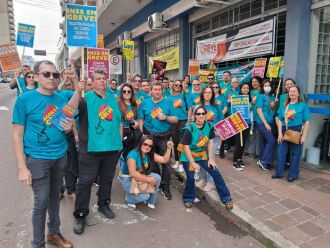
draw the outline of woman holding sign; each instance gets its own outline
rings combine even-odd
[[[242,171],[245,166],[242,160],[242,157],[244,152],[246,141],[249,135],[250,130],[249,126],[248,128],[239,133],[235,135],[235,149],[233,159],[233,167],[237,170]],[[240,86],[239,95],[248,96],[249,96],[249,113],[250,111],[250,103],[251,101],[249,93],[250,89],[249,83],[244,83]],[[251,120],[249,117],[248,119],[244,119],[246,123],[250,126],[251,124]]]

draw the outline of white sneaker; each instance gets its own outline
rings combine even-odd
[[[148,203],[148,205],[147,206],[152,209],[155,209],[155,205],[153,204]]]
[[[178,170],[176,170],[180,173],[183,173],[184,171],[183,165],[181,164],[178,165]]]
[[[170,166],[174,169],[178,169],[179,165],[179,163],[177,160],[175,163]]]
[[[194,199],[194,203],[197,203],[201,201],[197,198],[197,197]]]
[[[133,210],[137,209],[136,208],[136,204],[131,204],[127,203],[128,209]]]

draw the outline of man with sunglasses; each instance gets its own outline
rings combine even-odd
[[[29,65],[23,65],[21,72],[19,73],[17,78],[14,76],[9,83],[9,87],[12,89],[17,89],[17,96],[21,95],[19,94],[24,92],[19,92],[21,91],[25,84],[24,79],[24,78],[27,72],[31,71],[31,69]]]
[[[144,134],[151,134],[154,138],[154,146],[155,152],[162,156],[165,154],[167,147],[167,143],[171,136],[171,124],[174,124],[178,122],[178,118],[174,116],[173,109],[172,105],[170,105],[168,99],[163,97],[163,91],[162,84],[156,81],[152,86],[151,91],[152,97],[144,100],[141,106],[138,111],[138,116],[140,127]],[[169,163],[167,163],[162,166],[162,172],[161,191],[165,199],[170,200],[172,199],[172,195],[170,191],[170,182],[171,176]],[[160,175],[160,169],[158,165],[154,163],[152,166],[152,171]]]
[[[200,103],[201,85],[199,80],[195,79],[194,79],[192,83],[192,91],[190,92],[186,95],[186,102],[188,110],[188,123],[191,121],[192,117],[192,107],[195,105],[200,104]]]
[[[121,115],[117,101],[106,84],[106,76],[103,70],[98,71],[94,71],[92,75],[93,85],[92,91],[86,92],[84,98],[81,97],[82,91],[85,90],[86,82],[80,82],[78,89],[72,98],[69,103],[74,109],[78,108],[80,124],[79,133],[79,147],[78,151],[79,167],[79,179],[76,188],[76,198],[74,212],[73,214],[75,218],[74,233],[83,235],[86,217],[89,213],[89,207],[91,190],[94,180],[99,177],[98,206],[98,211],[102,213],[106,218],[113,219],[115,215],[110,207],[112,182],[114,177],[119,156],[119,151],[123,149],[122,140],[122,135],[123,129],[121,121]]]
[[[110,91],[117,99],[120,94],[120,90],[118,90],[118,83],[116,79],[112,79],[110,82]]]
[[[31,186],[34,194],[34,206],[32,215],[33,235],[32,247],[45,247],[45,230],[46,216],[47,210],[49,215],[48,222],[48,230],[47,241],[59,247],[69,248],[73,246],[71,242],[64,239],[60,232],[59,201],[60,190],[62,185],[62,179],[66,164],[66,152],[67,148],[66,135],[71,129],[71,121],[67,118],[60,123],[64,131],[62,131],[51,124],[52,119],[55,115],[67,102],[65,98],[55,92],[57,84],[53,81],[61,76],[52,62],[44,60],[37,63],[34,68],[35,78],[38,82],[39,86],[37,90],[30,91],[17,98],[13,113],[13,136],[14,150],[18,164],[19,174],[18,178],[27,186]]]
[[[210,73],[207,78],[208,80],[208,82],[205,82],[202,86],[202,88],[204,88],[208,86],[212,87],[215,83],[216,85],[215,80],[214,74]]]

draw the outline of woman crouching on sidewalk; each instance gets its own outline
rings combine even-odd
[[[187,177],[186,184],[183,195],[183,202],[186,207],[190,208],[193,206],[195,198],[195,180],[194,175],[201,167],[207,171],[211,176],[213,178],[216,189],[222,202],[228,210],[234,209],[230,193],[218,169],[214,159],[213,147],[214,129],[206,120],[206,110],[202,105],[198,105],[193,112],[195,121],[191,122],[185,129],[184,133],[181,139],[181,143],[178,149],[181,153],[180,160],[183,164]]]
[[[161,156],[153,152],[153,137],[149,135],[143,135],[138,146],[138,147],[130,151],[127,156],[126,163],[121,164],[121,170],[118,178],[122,184],[126,194],[125,199],[129,208],[133,209],[137,208],[136,207],[135,203],[146,202],[148,207],[155,210],[155,205],[158,191],[161,179],[160,175],[155,173],[151,173],[151,164],[154,163],[165,164],[169,161],[173,145],[172,141],[167,141],[167,149],[165,155]],[[153,193],[138,192],[132,193],[132,182],[133,178],[136,182],[140,183],[140,182],[149,184],[148,188],[154,188]]]

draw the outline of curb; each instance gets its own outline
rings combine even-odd
[[[282,235],[278,233],[273,231],[267,226],[260,221],[255,218],[248,213],[244,211],[238,206],[235,203],[235,199],[233,199],[234,203],[234,209],[230,211],[226,210],[224,206],[220,201],[218,194],[215,190],[209,192],[205,192],[200,189],[196,187],[196,196],[200,198],[204,198],[209,203],[212,208],[227,218],[232,220],[236,226],[245,231],[249,234],[255,238],[264,245],[269,248],[283,247],[284,248],[297,248],[299,247],[289,240],[285,239]],[[180,173],[175,170],[171,167],[171,173],[176,176],[180,179],[185,183],[186,179],[185,173]]]

